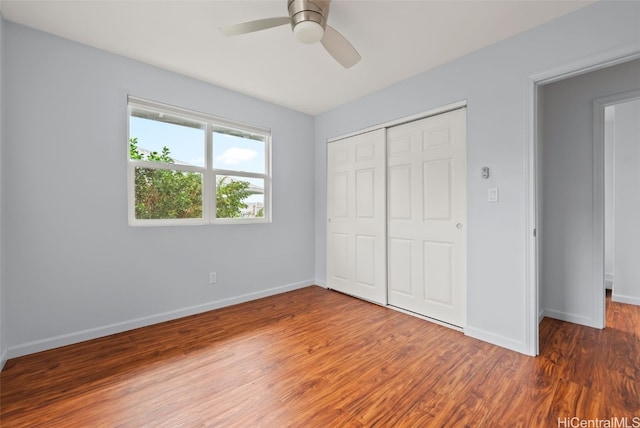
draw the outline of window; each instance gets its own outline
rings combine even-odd
[[[136,98],[128,97],[129,123],[128,189],[129,195],[129,223],[133,225],[154,225],[270,222],[270,130],[236,123],[207,115]]]

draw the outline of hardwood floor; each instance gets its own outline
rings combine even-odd
[[[606,330],[598,330],[545,318],[541,325],[541,356],[529,357],[463,336],[455,331],[388,309],[317,287],[308,288],[83,343],[10,360],[0,375],[0,423],[1,427],[199,427],[203,426],[276,427],[427,427],[431,426],[514,427],[569,427],[569,418],[596,419],[628,417],[627,423],[640,425],[640,307],[608,302]]]

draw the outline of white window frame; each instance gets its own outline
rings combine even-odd
[[[140,98],[129,95],[127,105],[127,139],[126,144],[128,203],[128,223],[132,226],[165,226],[188,225],[224,224],[244,224],[271,223],[271,129],[264,128],[228,120],[211,115]],[[133,108],[170,115],[203,124],[205,131],[205,167],[177,164],[168,164],[131,159],[129,149],[131,112]],[[138,219],[135,215],[135,171],[137,167],[153,169],[161,169],[200,173],[203,175],[202,218],[168,219]],[[213,169],[213,128],[225,128],[259,136],[264,138],[265,150],[265,173],[256,173],[239,170]],[[216,179],[217,175],[228,175],[238,177],[264,179],[264,204],[263,211],[264,217],[256,218],[216,218]]]

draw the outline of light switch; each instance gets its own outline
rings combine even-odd
[[[498,188],[489,188],[488,191],[488,202],[498,202],[498,197],[499,191],[498,193]]]

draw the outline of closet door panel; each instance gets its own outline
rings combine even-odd
[[[466,108],[389,128],[387,132],[389,180],[388,185],[388,200],[389,278],[388,301],[391,305],[461,327],[466,324]]]
[[[377,130],[356,136],[328,143],[327,188],[328,193],[327,202],[327,286],[332,289],[381,304],[387,304],[386,237],[386,171],[385,130]]]

